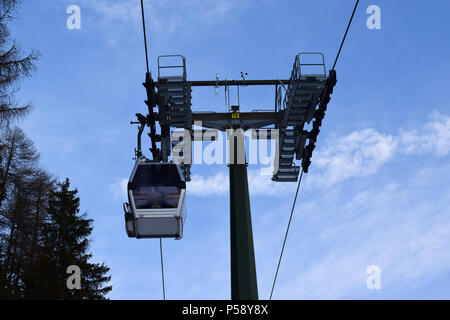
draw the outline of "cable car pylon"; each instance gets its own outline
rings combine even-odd
[[[147,70],[144,85],[147,95],[148,115],[136,114],[138,121],[132,122],[139,125],[135,163],[128,185],[128,203],[124,203],[126,233],[132,238],[169,238],[182,239],[185,217],[184,199],[188,189],[186,185],[191,179],[193,125],[200,122],[203,128],[230,132],[229,174],[230,184],[230,238],[231,300],[258,300],[258,294],[248,180],[245,153],[244,132],[252,130],[254,139],[275,139],[277,144],[274,170],[272,180],[276,182],[297,182],[300,170],[307,174],[315,144],[336,82],[336,72],[333,67],[327,77],[324,55],[316,52],[299,53],[295,57],[290,79],[256,80],[249,79],[235,80],[189,81],[187,77],[185,56],[179,55],[158,56],[158,78],[155,83],[148,67],[148,54],[146,45]],[[192,87],[209,86],[215,88],[225,86],[228,91],[233,86],[275,86],[275,103],[273,111],[261,111],[241,112],[240,106],[233,106],[226,112],[192,112]],[[141,137],[146,125],[149,129],[151,160],[146,158],[141,148]],[[179,147],[180,143],[184,143],[181,160],[174,153],[175,147]],[[174,132],[183,131],[182,140],[172,140]],[[277,131],[274,135],[259,133],[263,130]],[[145,24],[143,4],[141,1],[145,40]],[[310,57],[316,58],[315,62],[307,61]],[[312,73],[303,69],[315,69]],[[307,124],[311,124],[310,129],[306,130]],[[158,123],[160,130],[155,129]]]
[[[245,137],[242,129],[235,126],[235,134],[230,137],[229,148],[230,148],[229,171],[230,201],[230,240],[231,284],[231,300],[258,300],[258,294],[254,247],[248,183],[247,168],[247,164],[245,158]]]

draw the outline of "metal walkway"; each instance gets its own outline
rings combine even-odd
[[[191,96],[191,88],[189,83],[186,78],[186,64],[184,56],[178,55],[166,55],[158,57],[158,92],[160,96],[167,97],[170,113],[170,125],[171,127],[191,129],[192,125]],[[179,58],[182,64],[172,65],[163,64],[165,60],[173,61],[174,58]]]
[[[178,128],[182,128],[191,131],[192,125],[191,94],[191,84],[187,81],[186,68],[186,64],[185,57],[181,55],[163,55],[158,57],[158,81],[157,86],[159,96],[167,99],[168,112],[166,114],[167,119],[163,119],[168,123],[169,127]],[[190,181],[191,164],[182,164],[182,169],[185,177],[185,181]],[[178,141],[172,141],[172,147],[179,143]],[[177,64],[174,64],[174,59]]]
[[[320,115],[317,108],[322,99],[327,81],[324,57],[322,53],[301,53],[296,56],[288,87],[283,100],[281,99],[283,92],[281,87],[277,92],[278,110],[283,110],[284,112],[279,128],[279,137],[275,162],[278,166],[278,170],[273,176],[272,180],[279,182],[296,182],[300,171],[300,167],[294,163],[294,155],[297,160],[305,159],[308,155],[305,146],[308,139],[315,142],[318,132],[318,128],[314,129],[309,132],[304,130],[305,123],[309,124],[312,120]],[[303,63],[302,59],[313,56],[315,59],[320,58],[320,62],[314,63]],[[302,68],[316,69],[314,73],[306,73]],[[304,167],[307,171],[306,160]]]

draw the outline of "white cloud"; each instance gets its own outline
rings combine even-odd
[[[342,137],[337,137],[330,139],[325,143],[325,147],[320,148],[313,156],[311,168],[313,172],[309,185],[316,187],[328,187],[355,177],[363,177],[376,173],[380,167],[391,160],[396,155],[424,155],[429,154],[439,157],[447,156],[450,151],[450,117],[435,112],[429,121],[421,129],[409,130],[400,129],[397,136],[381,133],[373,129],[367,129],[351,133]]]
[[[116,180],[116,182],[110,185],[109,184],[109,189],[112,193],[115,199],[126,200],[127,198],[127,189],[128,179],[124,178]]]
[[[251,195],[261,195],[284,196],[287,194],[292,194],[292,191],[295,191],[296,183],[278,183],[271,180],[272,175],[262,174],[261,170],[254,169],[248,171],[249,191]]]
[[[214,175],[206,177],[196,174],[192,176],[192,181],[187,184],[187,193],[196,196],[225,195],[228,195],[229,191],[229,178],[228,173],[220,172]],[[283,196],[290,192],[295,191],[296,183],[276,183],[271,180],[272,176],[268,175],[262,174],[260,169],[250,169],[247,174],[248,174],[249,191],[251,195],[262,195]]]
[[[230,14],[235,14],[245,6],[244,2],[236,0],[217,0],[213,1],[193,0],[145,0],[144,5],[146,21],[150,30],[158,32],[172,33],[176,31],[185,33],[194,31],[198,31],[199,28],[216,24]],[[113,26],[119,24],[130,24],[134,25],[141,24],[142,19],[140,5],[140,1],[120,0],[84,0],[83,5],[94,10],[100,18],[103,25]]]
[[[393,159],[395,155],[418,155],[430,153],[435,156],[441,157],[450,154],[450,116],[434,113],[431,120],[420,129],[412,130],[400,130],[397,136],[381,133],[373,129],[369,129],[353,132],[345,136],[329,138],[314,154],[312,159],[311,174],[305,183],[307,188],[328,188],[336,184],[355,177],[363,177],[374,174],[385,164]],[[252,195],[266,195],[281,196],[289,193],[295,189],[295,184],[283,183],[276,183],[271,180],[271,176],[263,175],[260,170],[248,170],[249,188]],[[188,185],[189,191],[198,196],[214,194],[224,194],[228,192],[228,176],[222,173],[207,178],[197,175],[193,177],[193,181]]]
[[[102,16],[102,18],[111,23],[140,23],[140,13],[138,1],[112,1],[100,0],[94,1],[90,0],[85,3],[93,8],[98,15]]]
[[[410,155],[431,153],[440,157],[449,155],[450,149],[450,116],[443,115],[438,113],[434,113],[430,122],[426,123],[422,129],[418,130],[400,130],[399,139],[403,153]]]
[[[203,177],[197,174],[192,175],[191,180],[187,186],[188,193],[196,196],[200,196],[221,195],[227,193],[229,188],[229,179],[227,174],[220,172],[212,176],[207,177]]]
[[[411,298],[410,291],[432,282],[437,277],[445,275],[450,268],[450,188],[446,181],[450,180],[448,164],[440,167],[418,171],[417,175],[405,181],[392,181],[383,186],[375,186],[362,192],[355,192],[356,188],[337,188],[337,194],[332,197],[325,193],[316,194],[313,200],[300,202],[294,219],[275,294],[276,299],[328,299],[392,297]],[[274,218],[271,224],[265,224],[263,231],[257,224],[255,235],[264,234],[257,243],[257,254],[264,255],[260,270],[263,275],[262,291],[267,292],[270,288],[282,234],[272,232],[279,229],[272,224],[278,221],[281,214],[278,209],[270,213]],[[366,267],[374,264],[381,267],[382,290],[377,292],[366,289]],[[271,252],[272,257],[266,257]],[[425,194],[423,190],[430,190]]]
[[[354,132],[348,135],[330,140],[324,148],[319,149],[313,157],[313,164],[318,173],[314,175],[314,183],[322,187],[330,187],[330,186],[353,177],[363,177],[374,173],[378,171],[379,167],[391,159],[397,145],[395,138],[390,135],[381,134],[373,129],[367,129],[362,131]]]

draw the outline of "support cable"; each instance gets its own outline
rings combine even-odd
[[[166,300],[165,289],[164,271],[163,258],[162,241],[161,237],[160,239],[160,252],[161,270],[162,282],[163,296],[163,300]]]
[[[228,84],[227,86],[227,81],[225,78],[224,92],[225,100],[225,104],[226,110],[224,111],[228,112],[228,107],[227,96],[227,92]]]
[[[291,223],[296,202],[298,195],[299,189],[302,179],[304,171],[302,169],[293,203],[288,224],[287,227],[283,243],[276,271],[271,291],[269,300],[273,299],[272,298],[277,279],[282,258],[287,238]],[[332,71],[334,71],[335,67],[340,56],[341,51],[345,42],[348,32],[352,22],[360,0],[357,0],[350,19],[348,23],[347,27],[337,55],[333,65]]]
[[[142,0],[140,2],[141,8],[142,22],[144,41],[145,52],[146,66],[146,78],[143,84],[146,89],[147,93],[147,100],[145,101],[148,107],[149,114],[148,115],[148,122],[147,124],[150,129],[151,148],[150,149],[154,161],[160,161],[161,156],[160,151],[157,147],[157,137],[155,124],[156,116],[153,110],[157,103],[156,98],[155,88],[155,84],[150,73],[148,52],[147,41],[146,29],[144,7],[144,1]]]
[[[286,231],[281,251],[274,279],[271,291],[269,300],[271,300],[277,279],[281,262],[285,247],[286,242],[290,227],[297,198],[304,171],[302,169],[297,187],[297,188],[292,207],[289,220]]]
[[[144,44],[145,48],[146,64],[147,73],[149,73],[149,66],[148,53],[147,42],[146,31],[145,22],[144,7],[143,0],[141,0],[141,6],[142,22],[143,26]]]
[[[144,5],[143,0],[140,1],[141,7],[142,22],[143,28],[144,43],[145,51],[146,66],[147,74],[147,79],[150,72],[149,68],[148,49],[147,44],[146,27],[145,22]],[[166,300],[165,291],[164,267],[163,260],[163,258],[162,239],[160,237],[160,254],[161,270],[162,286],[163,296],[163,300]],[[153,138],[152,141],[153,143]]]
[[[359,3],[359,0],[357,0],[353,11],[350,19],[348,23],[347,28],[342,41],[337,55],[333,66],[332,71],[334,70],[339,57],[347,35],[353,19],[355,13]]]

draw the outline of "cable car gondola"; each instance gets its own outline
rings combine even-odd
[[[184,202],[186,190],[186,184],[179,165],[172,163],[166,163],[152,162],[143,157],[138,157],[127,186],[128,199],[129,203],[124,203],[126,230],[128,236],[136,238],[171,238],[182,239],[183,227],[185,216]]]

